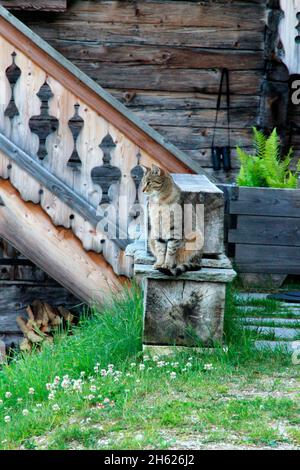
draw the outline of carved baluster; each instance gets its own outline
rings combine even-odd
[[[112,185],[119,182],[121,178],[121,172],[119,168],[111,165],[111,155],[113,151],[116,146],[109,134],[108,133],[99,146],[103,152],[103,165],[99,166],[93,168],[91,172],[91,177],[94,184],[99,185],[102,189],[102,198],[99,205],[112,202],[109,196],[109,190]]]
[[[134,182],[136,191],[134,204],[130,211],[129,216],[131,220],[129,222],[128,227],[130,238],[135,239],[141,237],[144,223],[144,220],[140,220],[143,215],[139,195],[140,184],[144,174],[143,170],[140,164],[141,155],[139,151],[136,157],[137,159],[137,166],[133,167],[130,173],[132,178]]]
[[[138,203],[139,203],[139,187],[144,174],[143,170],[140,164],[141,156],[140,152],[138,152],[137,157],[137,164],[131,171],[131,177],[132,177],[135,184],[136,189],[136,193],[135,204]]]
[[[15,103],[14,96],[14,90],[16,83],[20,77],[22,72],[21,73],[21,69],[17,66],[15,62],[15,58],[17,54],[14,52],[11,54],[12,58],[12,63],[6,70],[6,75],[10,84],[11,88],[11,98],[9,103],[5,111],[5,116],[10,117],[8,118],[12,119],[16,116],[19,115],[19,111]]]
[[[47,156],[46,141],[48,136],[57,131],[59,123],[57,118],[49,115],[49,106],[48,102],[53,95],[49,86],[46,81],[42,86],[37,94],[41,102],[40,115],[32,117],[29,122],[29,126],[32,132],[38,135],[39,139],[39,148],[37,154],[38,158],[42,160]]]
[[[79,109],[80,105],[79,104],[75,104],[74,106],[75,110],[74,116],[69,120],[68,124],[70,129],[73,136],[74,144],[74,148],[72,154],[67,163],[67,165],[73,169],[75,171],[79,171],[82,165],[82,163],[77,150],[77,145],[76,147],[78,137],[84,125],[84,121],[79,114]]]

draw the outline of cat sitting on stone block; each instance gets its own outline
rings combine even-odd
[[[168,275],[177,276],[187,271],[191,271],[200,270],[204,243],[203,226],[197,218],[197,214],[183,199],[182,193],[180,189],[174,182],[171,176],[162,169],[155,165],[151,168],[143,167],[144,171],[144,175],[141,183],[143,192],[148,196],[149,204],[149,221],[150,225],[149,242],[150,248],[156,260],[154,268]]]

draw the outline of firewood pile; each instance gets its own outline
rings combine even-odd
[[[66,324],[71,325],[74,321],[74,316],[65,308],[61,306],[57,307],[54,307],[45,302],[36,299],[32,304],[28,306],[26,310],[29,318],[25,319],[21,316],[17,317],[17,322],[21,330],[24,335],[24,339],[20,342],[20,349],[23,351],[31,351],[34,346],[41,346],[42,343],[47,342],[53,343],[53,334],[58,327]]]

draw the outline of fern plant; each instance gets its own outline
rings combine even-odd
[[[241,165],[240,171],[237,180],[238,186],[259,187],[286,188],[297,188],[297,183],[298,177],[297,172],[300,171],[300,160],[299,160],[296,173],[290,170],[290,166],[293,156],[293,151],[291,148],[287,155],[281,159],[281,154],[280,150],[281,144],[276,128],[273,131],[269,137],[266,137],[263,132],[253,128],[254,138],[255,155],[251,155],[247,153],[239,147],[237,147],[237,152]]]

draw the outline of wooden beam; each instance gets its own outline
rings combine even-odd
[[[54,226],[49,217],[38,205],[24,202],[17,191],[13,188],[10,182],[0,179],[0,196],[3,200],[4,206],[0,207],[0,235],[36,265],[80,299],[90,304],[95,303],[102,303],[107,295],[120,287],[127,279],[116,275],[110,266],[101,255],[85,251],[80,242],[70,230]]]
[[[87,220],[96,228],[102,218],[95,208],[81,196],[76,193],[76,192],[48,170],[46,167],[42,166],[39,160],[29,155],[17,146],[6,137],[0,133],[0,152],[3,152],[11,161],[15,162],[18,166],[24,170],[43,186],[45,187],[77,213]],[[127,239],[127,233],[120,233],[120,230],[112,220],[110,222],[111,227],[115,227],[119,232],[119,237],[114,240],[118,247],[124,250],[129,242]]]
[[[116,100],[112,96],[43,40],[12,15],[4,8],[0,6],[0,33],[12,44],[21,51],[39,66],[48,74],[60,82],[69,90],[116,127],[138,146],[153,157],[172,173],[193,173],[206,174],[200,165],[173,145],[165,141],[162,136],[132,113],[126,107]]]
[[[0,0],[0,4],[4,7],[10,10],[44,11],[57,12],[62,12],[66,11],[67,7],[67,0]]]

